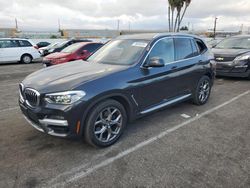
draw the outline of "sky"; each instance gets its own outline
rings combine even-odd
[[[41,30],[45,31],[54,31],[58,30],[58,20],[60,20],[61,28],[64,29],[117,29],[117,20],[120,20],[120,29],[129,29],[129,27],[133,30],[139,29],[152,30],[168,30],[167,7],[168,7],[167,0],[40,0],[0,0],[0,28],[15,27],[15,18],[17,18],[18,24],[20,30],[32,30],[37,31]],[[192,1],[183,21],[183,25],[188,25],[195,30],[207,30],[213,28],[214,18],[218,16],[218,30],[228,30],[239,31],[243,23],[244,30],[248,30],[250,26],[250,0],[192,0]]]

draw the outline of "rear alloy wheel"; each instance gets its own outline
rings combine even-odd
[[[207,76],[203,76],[199,81],[196,88],[193,99],[193,102],[197,105],[201,105],[205,104],[208,100],[210,95],[211,89],[211,81],[209,77]]]
[[[127,117],[126,112],[123,106],[118,102],[114,100],[108,100],[103,102],[96,105],[90,113],[85,129],[84,133],[85,135],[85,140],[92,145],[100,147],[105,147],[109,146],[113,144],[118,140],[122,133],[127,121]]]
[[[23,55],[21,58],[21,62],[27,64],[31,63],[32,61],[32,57],[30,55],[26,54],[27,55]]]

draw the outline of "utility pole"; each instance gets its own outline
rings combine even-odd
[[[117,31],[121,30],[120,29],[120,20],[118,18],[117,23]]]
[[[214,26],[214,39],[216,38],[216,34],[217,20],[219,18],[215,17]]]
[[[61,30],[61,28],[60,19],[58,19],[58,27],[59,33]]]
[[[129,20],[129,32],[131,29],[131,24]]]
[[[15,18],[15,25],[16,31],[18,31],[18,27],[17,18]]]
[[[242,24],[240,29],[240,33],[243,34],[244,26],[244,24]]]

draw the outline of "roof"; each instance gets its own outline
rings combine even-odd
[[[30,39],[22,38],[0,38],[0,40],[28,40]]]
[[[200,38],[199,36],[195,35],[180,33],[142,33],[144,34],[139,34],[125,35],[119,36],[118,39],[135,39],[150,40],[163,37],[178,36],[185,37],[189,37]]]
[[[90,41],[92,42],[78,42],[73,44],[81,44],[85,45],[90,44],[104,44],[100,42],[96,42]]]

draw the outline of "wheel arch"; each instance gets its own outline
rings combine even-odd
[[[126,111],[127,115],[128,121],[131,121],[135,119],[135,113],[133,105],[128,96],[124,94],[120,93],[114,93],[110,94],[106,94],[99,97],[96,97],[93,99],[91,101],[87,106],[86,110],[84,110],[83,117],[82,116],[81,131],[81,135],[83,135],[84,127],[86,123],[88,117],[91,111],[95,106],[104,101],[110,99],[116,100],[117,101],[123,105]]]
[[[20,58],[20,61],[22,61],[22,57],[26,55],[30,56],[32,59],[33,61],[33,56],[29,53],[23,53]]]
[[[207,72],[206,71],[205,76],[208,76],[212,81],[213,77],[211,72]]]

